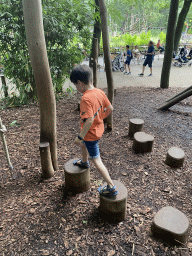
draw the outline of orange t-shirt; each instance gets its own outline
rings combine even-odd
[[[91,127],[87,133],[84,138],[85,141],[92,141],[99,140],[101,137],[104,131],[103,115],[104,111],[105,108],[111,105],[111,104],[104,92],[99,89],[95,88],[90,90],[85,91],[82,97],[80,104],[80,111],[81,125],[81,129],[82,129],[87,118],[94,117],[95,116],[93,123]],[[94,115],[97,113],[98,111],[98,115]]]
[[[157,46],[158,49],[160,47],[160,43],[158,41]]]

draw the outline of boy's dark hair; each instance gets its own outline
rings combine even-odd
[[[129,48],[129,45],[126,45],[127,48]]]
[[[153,41],[149,41],[149,44],[153,45]]]
[[[78,80],[84,83],[85,84],[87,84],[92,83],[93,79],[92,78],[92,72],[88,65],[82,64],[84,65],[78,65],[74,67],[70,75],[70,81],[76,85]]]

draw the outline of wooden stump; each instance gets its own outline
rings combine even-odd
[[[154,141],[154,137],[151,135],[147,134],[143,132],[138,132],[134,134],[133,145],[133,147],[132,147],[135,152],[136,153],[140,153],[151,152],[152,150],[153,143]]]
[[[171,147],[168,151],[166,158],[165,163],[171,167],[182,167],[184,162],[185,154],[183,150],[179,148],[175,147]]]
[[[151,228],[153,234],[165,240],[166,241],[178,241],[182,243],[186,241],[188,234],[189,225],[189,221],[185,215],[180,211],[172,207],[168,206],[167,206],[158,211],[154,217],[154,219]]]
[[[77,158],[69,160],[64,166],[65,174],[65,189],[69,191],[73,193],[71,194],[76,194],[81,193],[87,191],[90,187],[90,167],[86,169],[84,169],[74,165],[73,163],[76,159],[77,160],[79,159]]]
[[[131,138],[133,138],[134,134],[137,132],[141,131],[143,127],[144,121],[141,119],[130,119],[129,122],[129,131],[128,136]]]
[[[101,217],[109,222],[120,222],[124,220],[126,216],[127,202],[127,190],[125,186],[120,182],[116,180],[113,180],[114,184],[116,187],[118,191],[118,195],[109,197],[104,196],[100,195],[100,203],[99,210]],[[104,186],[106,185],[108,184],[104,184]]]
[[[49,142],[41,142],[39,147],[41,160],[42,172],[42,178],[46,179],[50,178],[54,175],[54,171],[52,163],[51,155],[50,151],[50,147]]]

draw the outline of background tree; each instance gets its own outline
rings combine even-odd
[[[41,163],[47,162],[45,166],[49,167],[53,165],[54,170],[58,170],[57,155],[57,147],[56,124],[56,105],[49,66],[46,48],[44,34],[43,26],[42,11],[41,0],[23,0],[23,10],[24,14],[26,35],[29,52],[30,59],[34,74],[37,90],[40,108],[40,142],[48,142],[50,146],[51,158],[43,159],[41,154]],[[42,171],[51,172],[45,174],[46,178],[47,178],[53,175],[52,169],[48,168]],[[50,163],[52,159],[52,164]]]
[[[99,7],[99,0],[95,0],[95,18],[93,34],[91,49],[90,53],[89,64],[90,67],[93,67],[93,63],[92,61],[94,54],[94,48],[95,50],[94,43],[94,38],[97,38],[98,40],[98,54],[99,52],[100,41],[101,35],[101,26],[100,22]]]
[[[84,57],[82,53],[77,50],[77,43],[80,43],[83,48],[90,49],[90,37],[91,39],[90,24],[93,19],[92,15],[93,7],[88,5],[88,1],[66,0],[60,0],[56,1],[50,0],[42,0],[43,10],[43,18],[48,57],[50,62],[50,67],[54,90],[58,92],[62,91],[62,85],[64,80],[69,73],[75,63],[80,63]],[[26,40],[22,6],[22,0],[2,0],[0,7],[1,12],[0,17],[0,43],[1,61],[4,66],[4,73],[7,78],[12,79],[19,93],[19,100],[18,104],[26,104],[31,99],[36,98],[36,88],[33,73],[30,62]]]
[[[183,6],[178,18],[177,25],[175,30],[174,47],[174,51],[177,52],[179,43],[180,41],[181,36],[184,24],[192,2],[192,0],[184,0]]]
[[[101,21],[102,35],[103,42],[103,46],[105,65],[106,75],[107,79],[108,91],[108,96],[109,100],[113,105],[114,93],[114,89],[112,71],[112,67],[110,54],[109,39],[108,29],[107,20],[107,10],[105,5],[104,0],[99,0],[99,5]],[[112,113],[108,116],[107,121],[107,125],[108,131],[111,131],[113,127],[113,117]]]
[[[169,16],[167,31],[166,40],[166,45],[164,58],[161,76],[160,88],[168,88],[169,86],[169,78],[171,65],[173,52],[173,48],[175,31],[177,15],[178,12],[179,0],[171,0],[171,2]]]

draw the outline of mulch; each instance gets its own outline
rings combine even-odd
[[[80,149],[73,142],[79,131],[79,113],[77,109],[78,96],[74,93],[73,97],[64,97],[57,102],[57,122],[58,156],[59,169],[51,179],[41,182],[41,173],[39,147],[39,136],[40,132],[39,121],[39,107],[34,105],[2,110],[1,115],[3,123],[7,128],[6,138],[14,171],[9,171],[0,140],[0,191],[1,209],[0,240],[1,250],[0,255],[105,255],[110,256],[114,255],[157,256],[174,255],[187,256],[192,255],[192,240],[190,228],[187,243],[174,245],[162,240],[153,237],[151,233],[151,223],[156,212],[165,206],[172,206],[183,212],[191,222],[192,210],[192,177],[191,173],[192,159],[191,141],[192,137],[192,99],[188,98],[166,111],[157,110],[165,100],[182,90],[178,87],[165,90],[157,88],[131,87],[117,90],[114,102],[114,128],[112,132],[104,134],[100,142],[100,151],[103,161],[110,173],[112,179],[121,181],[126,187],[128,191],[127,203],[127,215],[125,220],[119,223],[109,223],[101,219],[98,211],[99,201],[99,195],[97,189],[103,182],[101,177],[92,164],[91,169],[91,188],[86,192],[73,196],[67,194],[64,188],[64,165],[68,160],[80,156]],[[145,121],[143,130],[155,137],[152,153],[135,154],[132,149],[133,141],[128,138],[128,126],[130,118],[141,118]],[[164,163],[167,151],[172,145],[183,149],[186,157],[182,168],[171,168]],[[18,120],[14,126],[9,126],[14,120]]]

